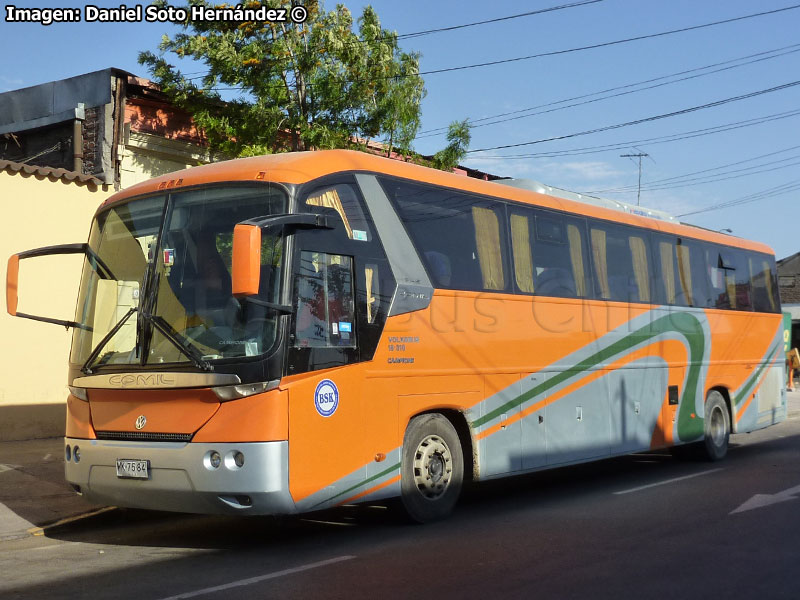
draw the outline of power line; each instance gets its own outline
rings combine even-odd
[[[443,73],[515,62],[588,50],[617,45],[646,39],[650,39],[684,32],[691,31],[778,13],[800,8],[799,4],[772,10],[750,14],[718,21],[672,30],[617,40],[585,46],[542,53],[482,63],[471,64],[419,72],[412,75],[426,75]],[[242,86],[232,86],[230,87],[213,87],[209,89],[216,91],[233,91],[247,89]],[[407,77],[411,75],[394,75],[382,77],[386,79],[398,79]],[[359,81],[343,81],[344,84],[355,83]]]
[[[467,151],[471,153],[518,147],[565,139],[597,133],[682,115],[726,104],[733,102],[787,89],[800,84],[800,79],[792,82],[753,92],[679,110],[630,121],[569,134],[525,142],[483,148]]]
[[[676,189],[726,181],[779,170],[800,165],[800,156],[794,156],[789,158],[771,162],[764,165],[759,165],[736,171],[731,171],[711,176],[702,177],[656,186],[648,186],[644,187],[645,191],[657,191],[671,189]],[[795,162],[779,166],[769,166],[795,159]],[[622,193],[632,193],[632,191]]]
[[[800,144],[788,148],[710,168],[675,176],[653,180],[645,182],[645,190],[658,189],[663,185],[670,185],[674,183],[682,183],[685,181],[694,181],[707,178],[706,177],[687,179],[694,176],[721,170],[792,151],[800,148]],[[638,187],[634,185],[629,185],[616,188],[611,188],[585,191],[584,194],[599,194],[632,192]],[[745,168],[744,170],[749,170],[800,158],[800,155],[774,161],[763,164]],[[724,171],[712,177],[730,174],[732,171]]]
[[[485,20],[472,22],[464,24],[414,32],[403,34],[398,34],[396,39],[411,39],[437,33],[446,32],[516,19],[588,5],[605,1],[603,0],[582,0],[582,1],[559,5],[537,10]],[[365,44],[382,41],[380,39],[374,40],[357,39],[346,42],[345,45]],[[197,76],[188,78],[189,80],[202,78],[206,76],[201,74]],[[300,54],[316,54],[315,50],[309,50]],[[203,72],[198,71],[186,74],[195,75]],[[284,64],[289,64],[291,60],[287,59]],[[219,88],[222,89],[238,89],[236,88]]]
[[[518,160],[537,158],[552,158],[596,154],[611,151],[623,150],[630,147],[647,144],[656,145],[689,139],[753,126],[800,115],[800,108],[795,110],[782,112],[746,120],[733,122],[701,129],[662,136],[603,145],[593,146],[557,151],[552,151],[536,153],[497,155],[484,155],[464,158],[464,160],[493,159]]]
[[[759,191],[737,199],[709,206],[701,209],[677,215],[679,217],[684,217],[741,205],[773,197],[800,190],[800,178],[768,189]]]
[[[574,48],[512,58],[460,66],[420,72],[420,75],[434,74],[490,66],[570,53],[575,52],[605,47],[680,33],[739,21],[778,13],[799,8],[800,4],[786,7],[708,23],[646,35],[639,36]]]
[[[541,9],[513,15],[459,25],[439,28],[403,34],[398,34],[398,39],[406,39],[424,36],[431,34],[451,31],[466,28],[531,16],[550,12],[602,2],[604,0],[585,0],[583,1]]]
[[[481,118],[470,121],[470,127],[473,129],[553,112],[596,102],[607,99],[618,97],[701,77],[795,53],[800,51],[800,44],[794,44],[789,46],[762,52],[734,59],[642,81],[548,103],[536,106]],[[420,139],[437,136],[446,133],[448,127],[440,127],[420,132],[416,139]],[[721,66],[730,65],[705,73],[701,73],[669,81],[664,80]],[[590,98],[619,90],[628,90],[619,93],[565,105],[568,102]],[[633,90],[629,89],[658,81],[663,82]],[[557,108],[524,114],[519,114],[553,106]],[[763,56],[771,53],[773,56]],[[730,64],[745,61],[740,64]]]

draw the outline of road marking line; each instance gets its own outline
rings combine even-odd
[[[329,521],[313,519],[309,519],[305,518],[307,519],[302,519],[303,521],[313,523],[328,525],[341,526],[351,527],[357,525],[354,523],[349,523],[343,522]]]
[[[267,574],[261,576],[235,581],[230,583],[175,595],[159,600],[181,600],[191,598],[198,596],[231,589],[237,587],[245,586],[284,576],[301,572],[353,559],[357,557],[350,555],[339,557],[288,569]]]
[[[621,495],[635,492],[650,488],[668,484],[709,474],[723,470],[723,468],[717,468],[685,476],[670,479],[622,491],[613,492],[614,495]]]

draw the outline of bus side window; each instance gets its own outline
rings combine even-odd
[[[353,287],[353,266],[351,257],[317,252],[301,251],[299,268],[295,278],[294,303],[296,310],[294,340],[294,347],[355,347],[355,313]]]
[[[341,183],[314,190],[308,196],[305,201],[306,206],[310,208],[317,207],[335,210],[341,218],[349,239],[361,241],[371,241],[373,234],[361,206],[358,195],[353,185]]]
[[[658,236],[657,240],[656,253],[659,276],[657,277],[658,287],[657,297],[659,302],[669,305],[688,306],[696,306],[696,285],[697,273],[691,269],[694,256],[697,252],[697,248],[688,245],[681,238],[665,237]]]
[[[511,214],[509,218],[515,279],[518,290],[525,293],[534,293],[535,289],[533,275],[532,246],[530,232],[531,228],[529,217],[519,214]]]
[[[763,255],[749,254],[749,261],[753,298],[754,310],[758,312],[764,312],[773,313],[778,311],[778,304],[775,292],[775,265],[773,260]]]
[[[380,285],[378,265],[374,264],[368,264],[364,266],[366,286],[366,303],[367,323],[374,324],[380,307]]]
[[[575,297],[576,293],[574,277],[571,268],[564,223],[560,217],[537,215],[535,222],[536,228],[534,247],[534,271],[537,294],[562,297]]]
[[[713,301],[709,286],[708,276],[705,267],[703,248],[695,241],[678,238],[676,247],[678,276],[681,292],[686,306],[699,307],[713,307]]]
[[[518,209],[512,209],[509,219],[515,277],[518,290],[524,293],[535,293],[540,295],[560,297],[586,297],[586,282],[584,224],[580,220],[549,213],[532,213],[524,214]]]
[[[682,239],[680,247],[685,247],[689,255],[689,266],[692,285],[692,289],[691,294],[693,302],[692,306],[704,308],[714,307],[713,294],[711,290],[705,259],[705,248],[701,243],[691,240]]]
[[[746,253],[740,249],[733,251],[733,259],[735,267],[733,274],[736,298],[736,309],[743,311],[752,311],[753,307],[750,270]]]
[[[508,289],[506,245],[505,207],[502,203],[464,192],[384,178],[380,181],[416,247],[434,286],[441,288],[477,291],[503,291]]]
[[[714,307],[720,309],[736,309],[735,279],[733,274],[735,269],[730,253],[718,247],[714,246],[708,251],[708,263],[709,278],[712,290],[712,296],[714,300]]]
[[[649,254],[647,238],[630,229],[598,223],[591,225],[591,243],[597,294],[602,299],[627,302],[651,302]]]
[[[648,259],[649,253],[647,238],[639,235],[630,235],[628,238],[628,245],[630,250],[633,269],[635,286],[639,297],[639,301],[644,302],[651,302],[651,280],[649,263]]]
[[[497,213],[491,208],[486,208],[478,206],[473,206],[471,211],[475,233],[475,239],[483,288],[490,290],[504,290],[506,286],[504,276],[500,226]]]

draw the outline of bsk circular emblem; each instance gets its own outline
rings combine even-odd
[[[329,417],[334,414],[337,409],[339,401],[339,393],[335,383],[328,379],[324,379],[317,385],[314,396],[315,407],[321,416],[325,417]]]
[[[137,430],[139,430],[143,429],[146,424],[147,421],[145,416],[144,415],[140,415],[136,420],[135,422],[135,426]]]

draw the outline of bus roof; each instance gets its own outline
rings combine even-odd
[[[685,224],[679,224],[627,213],[599,206],[454,174],[401,161],[352,150],[324,150],[269,155],[238,159],[209,164],[167,174],[135,185],[109,197],[97,211],[130,198],[160,191],[212,183],[252,181],[268,181],[295,184],[301,184],[329,174],[350,171],[379,173],[499,198],[647,228],[658,231],[751,250],[774,255],[773,250],[767,245]]]

